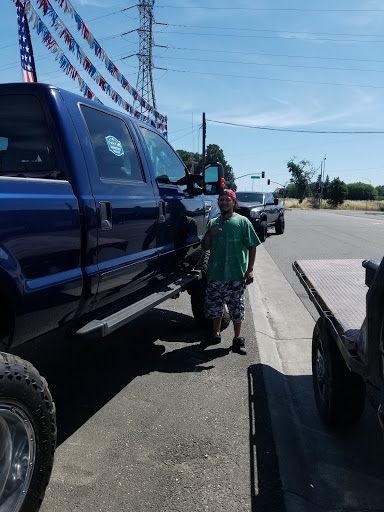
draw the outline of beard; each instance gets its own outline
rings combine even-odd
[[[226,217],[224,216],[232,215],[233,211],[233,209],[229,208],[224,208],[224,209],[220,207],[219,206],[221,216],[222,216]]]

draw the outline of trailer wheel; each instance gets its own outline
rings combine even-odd
[[[365,399],[365,382],[360,375],[350,372],[341,354],[337,345],[326,328],[324,319],[320,318],[314,327],[312,342],[312,365],[314,392],[317,406],[321,416],[326,423],[332,425],[344,425],[351,424],[359,420],[363,411]]]
[[[55,407],[45,381],[31,364],[15,356],[0,352],[0,510],[7,512],[36,512],[40,507],[51,473],[56,442],[56,432]]]
[[[190,289],[192,311],[194,318],[199,326],[205,329],[211,329],[212,321],[206,318],[204,308],[207,280],[206,271],[207,273],[207,264],[209,256],[209,253],[207,253],[207,258],[202,267],[200,280]],[[221,324],[221,331],[225,330],[228,326],[230,322],[230,316],[228,308],[226,304],[224,304],[224,312]]]

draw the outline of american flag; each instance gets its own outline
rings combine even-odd
[[[37,81],[35,68],[29,31],[26,18],[24,12],[24,7],[23,2],[19,1],[17,5],[17,18],[18,22],[19,42],[21,62],[22,74],[22,82],[35,82]]]

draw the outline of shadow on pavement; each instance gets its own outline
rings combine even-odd
[[[181,313],[155,308],[110,336],[97,340],[85,341],[75,337],[67,337],[62,333],[55,332],[46,337],[40,338],[16,348],[13,353],[31,362],[49,383],[49,388],[56,404],[58,431],[58,446],[62,443],[136,377],[156,371],[174,373],[207,371],[214,366],[202,366],[229,353],[229,349],[221,348],[204,351],[197,344],[206,333],[197,327],[194,319]],[[185,346],[166,353],[163,344],[157,344],[158,341],[189,343]]]
[[[249,398],[252,512],[284,512],[284,500],[288,511],[304,510],[314,512],[334,512],[342,510],[383,510],[384,496],[383,476],[384,445],[376,411],[368,398],[361,420],[355,424],[342,427],[331,427],[324,424],[318,413],[313,392],[312,375],[284,375],[268,365],[255,364],[248,368]],[[268,396],[264,383],[268,381]]]
[[[251,494],[252,512],[285,512],[284,497],[280,477],[278,460],[274,440],[266,390],[264,380],[263,372],[261,364],[255,364],[248,368],[249,414],[250,471],[251,485]]]

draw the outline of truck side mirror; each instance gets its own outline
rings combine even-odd
[[[205,167],[203,176],[204,180],[204,193],[207,195],[221,195],[225,187],[224,170],[222,164],[218,162],[214,163],[207,163],[206,167]]]

